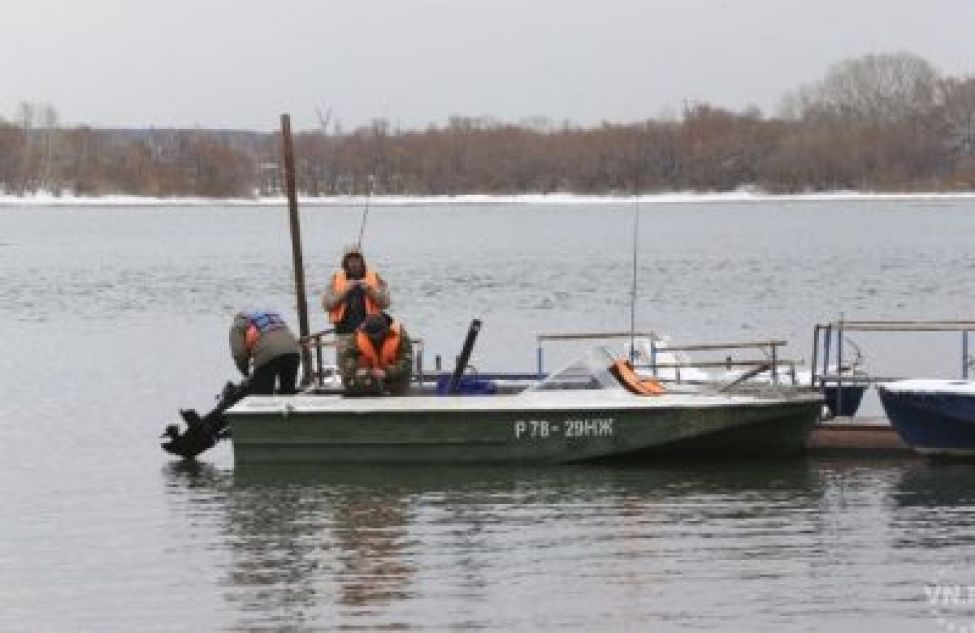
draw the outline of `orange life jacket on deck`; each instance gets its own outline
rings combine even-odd
[[[626,389],[632,393],[639,395],[651,396],[655,396],[664,394],[666,390],[659,381],[652,379],[642,379],[637,375],[632,366],[627,360],[621,359],[615,361],[610,371],[616,375]]]
[[[399,323],[394,322],[390,327],[388,335],[384,340],[378,354],[372,342],[366,334],[360,330],[356,332],[356,344],[361,353],[359,360],[359,367],[369,369],[385,369],[396,361],[398,350],[400,346],[401,330]]]
[[[333,282],[333,288],[337,294],[343,293],[349,285],[349,281],[344,270],[340,270],[334,275]],[[329,318],[332,324],[336,324],[340,323],[344,317],[348,305],[343,301],[335,308],[329,311]],[[378,275],[374,272],[368,269],[363,280],[369,287],[378,292],[380,289]],[[367,315],[380,313],[380,309],[370,297],[367,292],[364,297],[366,312]]]

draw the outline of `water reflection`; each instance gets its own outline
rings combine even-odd
[[[898,536],[894,545],[901,548],[922,548],[928,550],[947,550],[956,551],[960,548],[972,549],[975,543],[975,465],[959,463],[942,463],[919,460],[902,471],[893,496],[894,507],[892,511],[891,524]]]
[[[896,493],[894,497],[899,507],[935,507],[944,506],[960,508],[971,508],[975,503],[975,464],[967,463],[942,463],[935,461],[918,460],[902,470]]]
[[[499,582],[513,585],[519,609],[531,608],[534,602],[557,599],[567,624],[594,624],[627,601],[655,596],[662,602],[643,612],[629,614],[628,624],[648,624],[657,617],[695,620],[693,609],[669,598],[675,582],[694,570],[681,567],[703,555],[731,559],[750,558],[746,572],[759,579],[786,573],[780,563],[794,557],[811,525],[795,522],[797,509],[817,504],[823,492],[818,470],[804,461],[767,464],[667,465],[657,468],[560,467],[550,468],[475,467],[237,466],[232,472],[213,469],[171,470],[168,483],[174,493],[212,503],[221,525],[218,548],[231,552],[224,582],[227,598],[243,627],[361,626],[406,628],[415,625],[518,627],[525,624],[490,607],[498,598]],[[608,594],[605,604],[592,611],[592,588]],[[565,592],[563,580],[578,576],[580,588]]]
[[[20,377],[0,403],[0,419],[31,422],[6,425],[4,542],[0,546],[0,630],[81,628],[245,630],[347,627],[639,630],[667,625],[725,630],[860,630],[883,619],[917,630],[934,629],[922,587],[944,563],[974,559],[971,487],[963,470],[912,470],[907,464],[669,465],[636,471],[586,468],[535,470],[234,472],[229,451],[212,457],[222,468],[164,466],[153,436],[178,407],[208,402],[217,379],[233,369],[221,344],[225,316],[246,297],[283,310],[293,305],[290,259],[280,213],[265,208],[43,209],[0,214],[1,309],[7,329],[0,374]],[[941,318],[970,312],[975,291],[972,200],[941,202],[833,201],[652,205],[642,229],[637,314],[641,324],[685,343],[778,337],[793,341],[791,356],[806,357],[810,324],[851,310],[872,318]],[[610,206],[382,209],[370,211],[369,248],[395,288],[397,311],[435,354],[454,355],[473,315],[484,319],[475,365],[487,369],[531,369],[537,333],[604,329],[629,312],[630,251],[631,203]],[[360,228],[361,208],[344,213],[310,213],[305,228],[309,292],[317,294],[343,245]],[[872,368],[896,375],[953,373],[957,342],[877,340],[870,348]],[[74,359],[98,358],[105,371],[91,372],[84,361],[52,364],[36,352],[42,339],[49,349],[72,349]],[[159,336],[159,322],[179,322],[179,336]],[[312,330],[326,327],[324,313],[312,311]],[[548,367],[568,361],[552,352]]]
[[[362,607],[385,604],[410,597],[409,584],[416,567],[410,562],[407,539],[408,503],[404,496],[394,491],[381,489],[375,494],[367,490],[346,489],[337,491],[329,499],[333,508],[331,526],[332,537],[340,567],[335,576],[340,589],[338,603],[343,606]]]

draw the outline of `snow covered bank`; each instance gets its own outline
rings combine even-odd
[[[562,193],[545,194],[491,195],[476,194],[452,196],[343,196],[299,197],[300,206],[355,206],[367,204],[373,206],[436,206],[523,205],[588,205],[617,204],[634,201],[634,196],[606,195],[593,196]],[[681,192],[639,195],[640,203],[700,203],[868,200],[940,200],[975,199],[975,192],[929,193],[869,193],[844,191],[824,193],[777,195],[745,190],[731,192],[713,193]],[[288,204],[283,196],[248,199],[219,199],[195,197],[154,197],[119,195],[97,196],[55,195],[48,193],[39,193],[34,195],[18,196],[0,194],[0,207],[61,206],[67,207],[98,206],[140,207],[173,206],[283,206]]]

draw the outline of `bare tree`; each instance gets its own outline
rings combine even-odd
[[[19,186],[21,171],[21,159],[24,149],[24,130],[18,126],[0,121],[0,190],[8,192],[19,192]]]
[[[975,157],[975,77],[970,77],[963,80],[949,79],[942,83],[943,103],[943,120],[948,146],[955,152],[962,156]]]
[[[801,87],[798,91],[787,96],[781,107],[785,114],[799,115],[803,118],[824,117],[846,122],[894,123],[915,116],[928,114],[936,104],[939,74],[929,62],[913,54],[902,53],[867,55],[859,58],[842,61],[830,68],[824,79],[817,83]]]
[[[61,183],[57,174],[58,170],[59,152],[59,116],[57,110],[51,104],[41,104],[39,108],[38,122],[40,137],[41,165],[39,179],[40,187],[60,195]]]

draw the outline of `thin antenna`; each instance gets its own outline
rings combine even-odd
[[[372,178],[368,177],[369,187],[367,191],[367,195],[362,217],[361,219],[359,235],[356,243],[357,247],[361,249],[364,235],[371,197],[372,189]]]
[[[633,250],[632,273],[630,328],[630,348],[629,359],[632,364],[635,360],[635,312],[637,289],[637,271],[638,255],[639,233],[639,219],[640,215],[639,194],[635,198],[634,224],[633,233]]]

